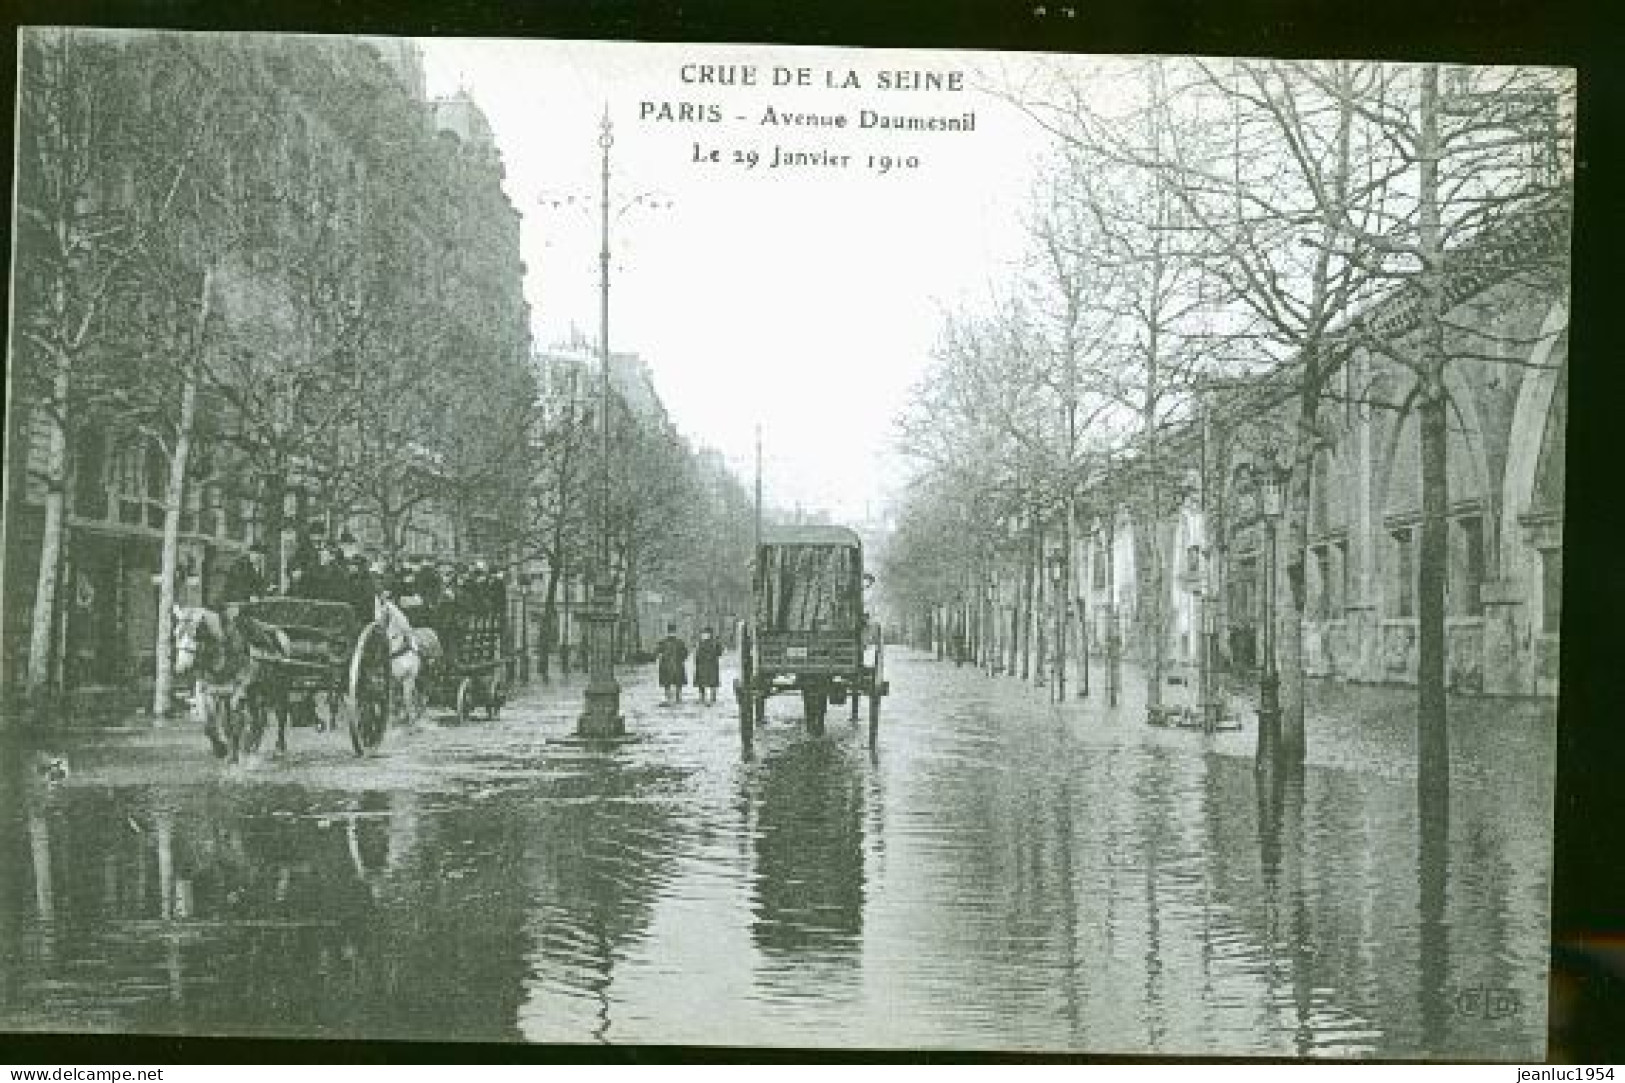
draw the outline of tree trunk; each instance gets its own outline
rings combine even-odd
[[[1162,542],[1160,526],[1154,508],[1135,525],[1135,555],[1140,588],[1138,592],[1140,637],[1146,687],[1147,712],[1153,714],[1161,709],[1165,663]]]
[[[159,590],[155,655],[155,676],[152,713],[155,720],[163,720],[169,712],[172,680],[172,660],[170,646],[176,591],[175,575],[178,556],[180,522],[186,496],[186,483],[195,417],[197,392],[196,366],[210,312],[213,276],[211,268],[203,274],[199,312],[194,339],[188,346],[191,356],[187,358],[175,443],[169,463],[159,573]]]
[[[1424,791],[1447,789],[1449,780],[1448,735],[1446,709],[1446,650],[1444,617],[1447,552],[1446,522],[1447,484],[1446,437],[1447,405],[1441,388],[1424,391],[1419,407],[1422,485],[1422,516],[1418,568],[1418,783]]]
[[[1115,534],[1117,506],[1113,503],[1108,505],[1106,524],[1106,551],[1105,555],[1107,599],[1106,606],[1106,674],[1108,697],[1108,706],[1115,708],[1118,704],[1121,687],[1121,640],[1118,620],[1115,569],[1116,559]]]
[[[1059,586],[1055,603],[1056,650],[1055,697],[1056,702],[1064,702],[1066,697],[1069,607],[1071,591],[1071,504],[1069,499],[1063,506],[1060,544],[1062,553],[1059,562]]]
[[[52,386],[52,401],[57,413],[49,418],[50,429],[45,466],[46,487],[40,556],[31,626],[26,684],[29,700],[37,706],[50,694],[52,681],[54,632],[59,608],[59,572],[66,540],[67,442],[61,412],[66,410],[69,391],[69,369],[64,359],[56,358]]]
[[[1032,627],[1036,572],[1033,545],[1029,545],[1023,564],[1023,579],[1020,603],[1021,613],[1019,626],[1021,639],[1020,675],[1023,682],[1032,678]],[[1031,531],[1036,535],[1036,516]]]
[[[265,474],[263,485],[264,499],[264,534],[259,540],[266,546],[266,562],[265,579],[268,587],[281,587],[283,571],[282,539],[286,485],[284,472],[278,468]]]
[[[1418,791],[1423,818],[1443,813],[1449,786],[1449,758],[1445,684],[1446,652],[1444,610],[1447,561],[1447,404],[1444,383],[1444,255],[1439,222],[1438,67],[1432,64],[1422,71],[1419,154],[1420,243],[1424,257],[1421,273],[1422,333],[1418,404],[1422,513],[1418,576]]]
[[[155,677],[152,710],[155,721],[167,717],[170,705],[172,677],[170,643],[176,592],[175,576],[178,557],[180,520],[186,495],[186,476],[191,446],[196,397],[196,381],[189,374],[182,389],[182,401],[176,441],[171,457],[166,491],[164,520],[160,558],[158,607],[155,652]]]
[[[1287,606],[1284,607],[1284,619],[1278,620],[1277,665],[1280,683],[1281,732],[1279,751],[1285,762],[1302,763],[1306,754],[1303,630],[1306,607],[1306,565],[1313,466],[1316,450],[1315,415],[1319,395],[1306,383],[1301,399],[1291,477],[1288,479],[1285,532],[1279,552],[1280,562],[1285,570]],[[1282,607],[1272,616],[1282,618]]]
[[[558,646],[559,640],[557,590],[561,577],[561,569],[554,561],[549,561],[548,579],[544,597],[541,636],[540,663],[541,677],[544,682],[550,679],[550,653]],[[562,668],[568,673],[567,661]]]

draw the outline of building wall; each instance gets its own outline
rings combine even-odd
[[[516,212],[501,189],[501,164],[492,146],[449,149],[435,139],[416,48],[411,42],[232,36],[229,45],[261,66],[248,73],[228,64],[199,65],[222,83],[226,95],[249,95],[267,113],[276,114],[280,143],[267,160],[278,175],[253,178],[288,197],[251,216],[240,257],[231,257],[215,274],[215,348],[236,350],[244,369],[261,375],[305,367],[333,350],[299,304],[287,267],[305,231],[320,219],[342,231],[361,228],[376,154],[401,155],[402,147],[369,145],[369,121],[387,114],[407,132],[421,131],[423,165],[444,175],[445,204],[401,228],[427,232],[458,295],[447,298],[470,330],[462,355],[522,368],[528,339]],[[63,687],[109,683],[140,686],[153,672],[159,541],[162,522],[163,472],[149,469],[150,452],[138,431],[86,416],[70,436],[69,506],[59,601],[56,667]],[[5,571],[4,678],[8,686],[23,674],[40,546],[44,425],[37,407],[19,396],[7,406],[9,446],[29,448],[25,456],[9,456]],[[179,601],[211,603],[231,562],[265,532],[266,514],[249,479],[228,463],[222,470],[195,469],[181,526]],[[212,48],[204,39],[133,32],[118,35],[120,63],[132,64],[131,84],[139,89],[159,78],[174,51]],[[430,504],[411,523],[408,551],[440,552],[468,534],[454,520],[455,510]],[[291,484],[283,511],[285,552],[290,552],[299,526],[306,516],[342,519]],[[98,189],[116,193],[132,166],[120,158],[122,144],[110,142],[97,157]],[[109,370],[140,378],[139,342],[108,339]],[[204,428],[220,420],[219,403],[202,402],[198,411]],[[133,118],[155,103],[139,91],[128,96]],[[199,458],[228,456],[200,437]],[[136,312],[149,301],[142,293],[127,301]],[[330,87],[353,88],[354,94],[328,93]]]
[[[1449,312],[1449,321],[1465,328],[1450,335],[1448,466],[1447,682],[1458,693],[1555,695],[1558,668],[1568,315],[1565,300],[1516,283],[1503,282]],[[1420,511],[1420,461],[1411,371],[1395,361],[1361,354],[1345,369],[1321,419],[1329,440],[1312,469],[1307,551],[1303,553],[1304,659],[1308,674],[1357,682],[1410,684],[1416,681],[1418,620],[1416,612]],[[1262,635],[1266,531],[1247,511],[1250,445],[1261,431],[1292,432],[1295,402],[1213,437],[1225,467],[1210,483],[1229,511],[1223,523],[1204,524],[1200,484],[1161,527],[1170,609],[1166,658],[1189,661],[1198,647],[1204,596],[1210,598],[1222,656],[1237,670],[1258,664]],[[1095,645],[1105,642],[1104,529],[1099,518],[1080,523],[1079,562]],[[1126,653],[1134,654],[1130,632],[1136,573],[1131,522],[1119,515],[1113,556],[1118,612]],[[1280,605],[1287,611],[1289,553],[1278,549]],[[1412,339],[1400,339],[1398,350],[1414,348]]]

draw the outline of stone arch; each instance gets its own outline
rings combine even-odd
[[[1532,506],[1548,423],[1559,381],[1559,370],[1566,367],[1568,350],[1567,333],[1568,315],[1565,303],[1555,302],[1541,328],[1541,340],[1532,352],[1517,397],[1509,434],[1506,468],[1501,489],[1500,551],[1508,555],[1518,552],[1523,544],[1518,518],[1529,512]]]
[[[1482,416],[1466,379],[1456,366],[1447,365],[1444,374],[1449,412],[1447,421],[1455,438],[1447,445],[1451,451],[1466,451],[1465,464],[1461,455],[1452,455],[1451,460],[1457,470],[1465,469],[1470,472],[1490,511],[1499,495],[1498,488],[1493,482],[1484,437]],[[1379,517],[1387,515],[1395,468],[1401,458],[1402,444],[1409,437],[1413,437],[1418,403],[1415,378],[1411,376],[1410,387],[1397,415],[1383,438],[1377,461],[1375,507]],[[1453,491],[1449,496],[1453,502],[1460,494]]]

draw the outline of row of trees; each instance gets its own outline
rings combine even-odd
[[[624,604],[619,646],[623,656],[641,652],[635,602],[641,593],[652,591],[690,603],[703,619],[719,625],[727,616],[744,613],[750,590],[748,577],[753,517],[751,497],[717,454],[694,449],[662,413],[639,414],[620,394],[612,394],[607,529],[603,518],[598,374],[574,359],[552,360],[561,370],[550,374],[530,444],[528,493],[514,539],[518,558],[542,564],[542,660],[561,645],[561,588],[595,573],[606,539],[612,581]]]
[[[1028,259],[985,311],[950,321],[934,367],[902,421],[903,443],[922,468],[891,555],[888,577],[918,604],[943,603],[1002,558],[1024,562],[1041,581],[1046,526],[1058,547],[1068,597],[1075,524],[1129,517],[1135,527],[1139,630],[1152,709],[1159,703],[1169,600],[1165,526],[1187,496],[1194,466],[1220,477],[1218,462],[1193,463],[1190,444],[1170,437],[1200,424],[1199,403],[1219,402],[1239,456],[1272,444],[1286,466],[1280,658],[1284,722],[1269,757],[1299,763],[1304,756],[1301,622],[1312,464],[1338,423],[1330,402],[1354,396],[1364,408],[1416,414],[1420,430],[1419,729],[1423,782],[1448,778],[1444,701],[1447,367],[1508,355],[1481,330],[1453,323],[1449,310],[1485,282],[1525,275],[1559,291],[1565,274],[1571,86],[1560,72],[1371,64],[1152,59],[1130,63],[1034,64],[1001,76],[1001,92],[1051,136],[1052,157],[1034,195]],[[1357,354],[1408,372],[1407,386],[1359,386],[1338,377]],[[1399,322],[1370,319],[1377,309],[1404,313]],[[955,523],[956,545],[943,544],[942,523]],[[1024,621],[1035,621],[1029,586]],[[1055,624],[1065,658],[1065,620]]]
[[[20,81],[14,403],[44,422],[43,526],[25,680],[36,695],[47,688],[71,489],[102,484],[75,457],[87,433],[112,432],[160,451],[166,467],[155,708],[167,707],[169,622],[181,520],[195,494],[243,493],[262,509],[261,535],[279,574],[285,497],[294,484],[337,518],[374,517],[392,555],[412,509],[437,498],[499,507],[525,483],[515,470],[533,402],[517,247],[488,244],[492,216],[506,208],[495,163],[435,137],[427,109],[371,48],[357,41],[32,29],[23,39]]]

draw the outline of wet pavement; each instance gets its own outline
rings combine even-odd
[[[357,760],[342,735],[290,730],[290,753],[226,769],[186,727],[138,735],[70,735],[0,748],[0,1029],[482,1040],[1534,1059],[1544,1050],[1553,719],[1550,703],[1469,701],[1453,704],[1454,779],[1448,832],[1418,830],[1410,695],[1382,689],[1326,690],[1315,697],[1309,769],[1299,778],[1259,778],[1252,765],[1252,728],[1214,735],[1145,726],[1132,679],[1116,712],[1093,697],[1056,708],[1033,688],[895,649],[879,747],[833,706],[826,737],[801,732],[798,701],[774,700],[752,758],[742,759],[732,701],[664,709],[645,672],[625,678],[624,706],[636,739],[608,749],[572,740],[580,684],[532,685],[495,721],[439,721],[390,735],[378,757]],[[44,765],[60,756],[68,777],[52,782]]]

